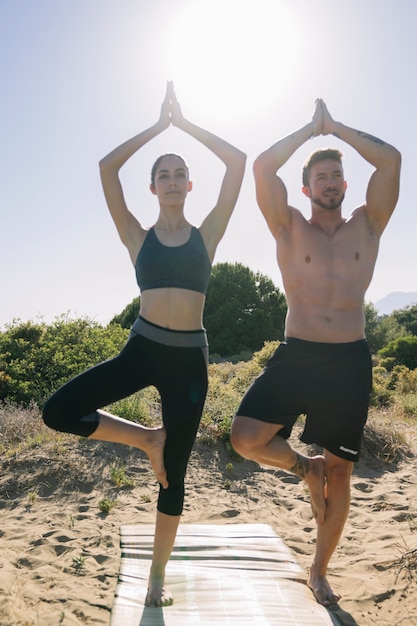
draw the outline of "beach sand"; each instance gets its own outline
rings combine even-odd
[[[58,442],[1,455],[0,498],[0,626],[72,626],[108,624],[120,564],[119,529],[122,524],[154,523],[157,487],[143,453],[126,447],[89,441],[70,436],[59,436]],[[344,535],[330,565],[329,581],[343,596],[335,610],[341,623],[345,625],[417,626],[417,479],[416,464],[417,442],[406,436],[412,447],[410,454],[393,463],[386,463],[365,447],[362,459],[355,468],[352,480],[352,504]],[[315,526],[305,485],[291,475],[232,457],[223,443],[212,446],[196,443],[189,466],[183,522],[204,524],[265,523],[270,525],[295,554],[301,566],[307,571],[314,551]],[[123,467],[128,478],[133,478],[133,486],[117,487],[111,479],[111,464]],[[99,502],[106,498],[117,503],[107,515],[100,511]]]

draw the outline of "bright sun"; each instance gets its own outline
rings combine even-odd
[[[262,111],[265,105],[278,97],[283,88],[287,88],[289,75],[296,71],[298,65],[300,32],[288,10],[282,7],[280,0],[195,0],[178,18],[177,22],[173,24],[167,39],[166,55],[170,76],[173,80],[180,98],[191,99],[200,107],[222,109],[222,114],[234,118],[240,118],[257,111]]]

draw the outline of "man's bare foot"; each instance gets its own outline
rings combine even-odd
[[[323,456],[319,455],[312,457],[306,457],[296,452],[296,464],[290,470],[304,480],[309,488],[310,494],[312,512],[318,524],[323,524],[325,520],[326,510],[326,502],[325,493],[326,489],[325,482],[325,460]]]
[[[307,584],[312,591],[318,603],[326,607],[335,604],[340,600],[341,596],[333,592],[325,576],[321,575],[316,576],[310,571],[308,579]]]
[[[149,433],[147,443],[145,450],[149,459],[154,473],[157,479],[165,489],[168,487],[168,483],[166,471],[164,464],[164,449],[166,438],[166,431],[164,427],[153,429],[149,429]]]
[[[145,606],[150,607],[160,607],[171,606],[173,603],[173,598],[171,594],[168,590],[164,588],[163,584],[163,580],[159,578],[153,581],[149,581],[149,586],[146,597],[145,602]]]
[[[310,458],[310,471],[306,474],[305,479],[310,491],[311,505],[313,515],[317,522],[317,524],[323,524],[325,520],[326,512],[325,485],[325,458],[321,455],[317,455],[317,456]]]

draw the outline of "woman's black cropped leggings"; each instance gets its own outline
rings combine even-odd
[[[95,366],[74,378],[59,389],[46,401],[43,412],[44,422],[53,429],[89,437],[96,429],[101,416],[97,410],[150,385],[155,386],[161,395],[162,417],[167,435],[164,453],[164,459],[169,485],[167,489],[159,488],[158,510],[169,515],[180,515],[183,509],[185,473],[201,417],[206,396],[208,383],[207,368],[207,343],[205,331],[171,331],[151,324],[139,317],[133,327],[127,343],[118,356]]]

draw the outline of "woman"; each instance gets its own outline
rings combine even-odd
[[[233,146],[184,118],[174,92],[172,83],[168,81],[166,94],[157,123],[121,145],[100,161],[101,179],[107,204],[121,239],[128,250],[135,269],[141,296],[139,316],[132,328],[126,345],[117,357],[93,367],[70,381],[51,396],[45,405],[43,415],[45,423],[52,428],[99,440],[125,444],[142,449],[149,457],[153,470],[160,484],[153,554],[146,600],[146,606],[166,606],[174,601],[164,586],[165,569],[172,550],[183,507],[185,472],[200,420],[207,391],[207,363],[208,345],[202,321],[205,296],[216,247],[223,235],[237,200],[244,173],[246,156]],[[225,163],[226,168],[217,203],[197,230],[184,217],[184,203],[192,185],[186,163],[180,156],[172,153],[158,158],[152,169],[150,190],[157,197],[160,209],[156,224],[147,231],[126,206],[118,172],[128,159],[145,144],[166,129],[171,123],[203,144]],[[160,391],[163,427],[150,429],[105,412],[100,409],[149,385],[153,385]]]

